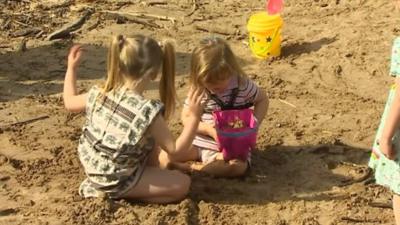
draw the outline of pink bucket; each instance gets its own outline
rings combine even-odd
[[[231,110],[217,111],[213,112],[213,115],[217,132],[217,135],[219,147],[223,154],[225,160],[238,159],[245,161],[247,160],[250,151],[254,148],[256,144],[257,132],[258,126],[252,110],[250,109],[244,109],[240,110]]]

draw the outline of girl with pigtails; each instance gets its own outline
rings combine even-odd
[[[166,120],[171,116],[175,107],[175,53],[173,45],[169,42],[159,43],[152,38],[140,35],[129,37],[118,35],[112,38],[108,53],[107,68],[107,77],[102,87],[94,86],[86,94],[78,94],[76,83],[77,70],[82,54],[82,47],[78,45],[72,47],[68,56],[68,66],[65,78],[63,96],[66,109],[75,112],[86,111],[86,119],[79,142],[78,153],[87,178],[80,184],[79,195],[86,197],[95,197],[104,196],[116,199],[124,198],[154,203],[166,203],[179,201],[187,195],[190,185],[190,177],[180,172],[165,169],[168,160],[180,157],[190,146],[195,136],[203,106],[201,102],[204,93],[199,89],[190,91],[188,103],[188,118],[184,129],[175,143],[172,135],[167,126]],[[160,101],[144,98],[143,93],[151,81],[157,78],[161,69],[160,88]]]

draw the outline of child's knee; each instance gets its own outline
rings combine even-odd
[[[248,163],[243,161],[234,159],[229,161],[229,176],[233,177],[237,177],[242,176],[246,173],[248,167]]]
[[[188,195],[191,183],[191,180],[189,176],[180,172],[176,171],[174,171],[178,174],[176,174],[178,182],[175,184],[171,194],[175,197],[177,201],[184,199],[187,195]]]

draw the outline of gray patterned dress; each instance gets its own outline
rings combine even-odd
[[[154,119],[163,109],[162,103],[158,101],[146,99],[128,90],[120,90],[112,93],[108,93],[105,97],[101,96],[101,90],[95,86],[89,92],[86,107],[86,120],[79,143],[78,151],[80,160],[84,168],[87,177],[80,186],[79,191],[80,195],[86,197],[97,197],[102,194],[104,194],[111,198],[118,198],[136,185],[140,178],[145,167],[148,156],[154,147],[155,143],[147,130]]]

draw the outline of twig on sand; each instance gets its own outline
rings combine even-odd
[[[155,0],[153,1],[144,2],[142,3],[146,5],[146,6],[161,5],[166,5],[169,3],[165,0]]]
[[[22,25],[26,27],[27,27],[31,26],[27,24],[19,21],[18,20],[14,20],[12,21],[18,24]]]
[[[43,9],[48,10],[57,8],[66,7],[70,6],[70,5],[74,4],[74,1],[72,0],[67,0],[58,4],[50,5],[49,6],[45,5],[44,4]]]
[[[294,108],[297,108],[295,105],[282,99],[278,99],[279,101],[290,106]]]
[[[191,16],[193,13],[194,15],[194,13],[197,9],[198,5],[197,7],[197,0],[192,0],[193,4],[192,9],[188,14],[185,15],[187,16]]]
[[[6,125],[0,126],[1,129],[5,129],[10,127],[23,125],[38,121],[39,120],[41,120],[49,118],[49,116],[47,115],[43,115],[45,116],[42,116],[34,118],[21,121],[20,121]]]
[[[344,216],[340,218],[342,219],[340,220],[347,221],[357,223],[374,223],[379,222],[379,220],[367,219],[355,218]]]
[[[371,177],[372,173],[372,170],[369,168],[368,168],[366,173],[359,177],[355,179],[347,181],[342,184],[338,185],[339,186],[341,187],[351,185],[353,184],[362,182],[366,180],[370,177]]]
[[[223,35],[233,35],[237,33],[235,31],[219,28],[207,27],[209,26],[205,27],[200,25],[194,25],[194,28],[197,30],[213,33],[215,33]]]
[[[112,11],[104,10],[106,11],[101,11],[103,12],[111,14],[115,14],[127,17],[127,16],[132,17],[146,18],[162,20],[166,21],[170,21],[175,24],[176,20],[174,17],[164,16],[165,15],[150,14],[138,12],[124,12]]]
[[[0,216],[6,216],[17,213],[18,211],[18,209],[10,208],[6,208],[8,209],[1,209],[0,212]]]
[[[39,28],[34,27],[32,28],[28,28],[24,29],[14,32],[13,37],[18,37],[31,35],[31,34],[35,35],[40,32],[43,31]]]
[[[124,18],[132,22],[140,24],[151,27],[156,28],[160,28],[160,26],[156,24],[149,21],[143,19],[137,18],[137,16],[130,14],[132,13],[127,13],[114,11],[110,11],[106,10],[101,12],[112,16],[114,16]]]
[[[98,17],[95,22],[96,23],[94,23],[86,28],[88,29],[86,30],[90,31],[96,28],[100,23],[100,21]]]
[[[47,38],[47,40],[51,40],[56,39],[63,38],[67,36],[72,32],[79,29],[83,25],[93,12],[93,10],[87,10],[82,17],[75,21],[66,25],[62,28],[50,34]]]
[[[389,202],[371,202],[367,204],[372,207],[383,208],[387,208],[391,209],[393,208],[391,203]]]

